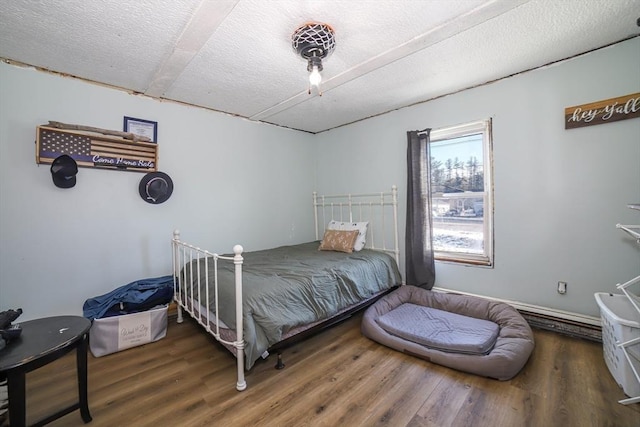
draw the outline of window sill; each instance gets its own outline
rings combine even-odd
[[[493,268],[493,262],[484,257],[475,257],[471,255],[461,256],[457,256],[449,254],[445,255],[440,254],[436,254],[434,257],[435,261],[454,264],[470,266],[483,267]]]

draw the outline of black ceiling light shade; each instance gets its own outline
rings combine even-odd
[[[292,36],[292,45],[295,50],[303,59],[307,60],[307,69],[310,73],[309,78],[309,93],[311,93],[311,88],[316,87],[320,96],[321,95],[320,86],[321,78],[320,71],[323,71],[322,59],[326,58],[335,48],[335,34],[333,29],[327,24],[314,22],[309,22],[299,27],[294,32]]]

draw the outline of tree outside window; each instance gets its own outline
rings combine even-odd
[[[491,174],[492,170],[491,159],[491,119],[452,127],[433,130],[431,134],[431,177],[433,240],[436,260],[457,262],[478,265],[493,265],[492,198]]]

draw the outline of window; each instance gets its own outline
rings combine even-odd
[[[450,261],[478,265],[493,265],[492,196],[492,153],[491,120],[485,120],[452,127],[432,130],[430,147],[431,159],[431,183],[433,238],[434,255],[436,260]]]

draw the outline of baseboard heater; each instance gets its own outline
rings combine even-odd
[[[455,290],[438,287],[434,287],[431,291],[474,296],[507,303],[517,309],[532,327],[540,329],[553,331],[561,334],[598,342],[602,342],[602,334],[600,318],[523,303],[515,301],[501,299],[468,293]]]

